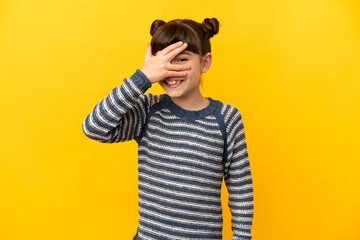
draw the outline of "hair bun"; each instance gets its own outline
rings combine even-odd
[[[151,26],[150,31],[151,36],[153,36],[160,26],[164,25],[166,22],[162,20],[158,19],[154,21]]]
[[[206,17],[202,23],[202,25],[204,29],[208,35],[209,38],[211,38],[216,34],[219,32],[219,23],[217,19],[215,18],[210,18],[212,19],[207,18]]]

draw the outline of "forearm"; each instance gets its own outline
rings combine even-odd
[[[253,195],[253,189],[251,171],[246,147],[243,146],[242,150],[240,150],[234,155],[234,159],[231,165],[231,168],[228,174],[225,178],[225,180],[229,193],[229,207],[231,211],[232,217],[231,223],[234,234],[232,240],[238,240],[251,239],[252,235],[251,230],[253,218],[253,210],[254,206]],[[240,141],[237,145],[241,145]]]
[[[232,229],[234,234],[231,240],[247,240],[252,238],[251,230],[252,226],[253,218],[253,210],[254,206],[252,181],[249,166],[246,166],[245,162],[243,174],[235,174],[230,177],[233,179],[228,179],[229,199],[229,207],[231,211],[232,217],[231,221]]]
[[[128,136],[121,136],[124,135],[133,135],[134,126],[142,120],[139,116],[147,114],[139,109],[133,109],[136,104],[145,104],[143,103],[139,103],[139,98],[151,85],[151,84],[144,74],[139,69],[129,78],[124,80],[123,84],[113,89],[109,95],[97,103],[95,107],[85,119],[82,126],[84,134],[90,138],[98,141],[107,143],[121,141],[122,138],[128,138]],[[126,114],[131,121],[126,120],[125,116]],[[127,131],[123,131],[126,124]]]

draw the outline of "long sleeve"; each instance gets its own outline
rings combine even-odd
[[[242,118],[240,113],[235,107],[229,107],[227,114],[227,130],[227,157],[225,165],[224,176],[225,183],[229,193],[229,206],[232,216],[231,221],[231,225],[233,232],[232,240],[247,240],[252,238],[251,230],[253,218],[253,205],[254,207],[252,180],[251,172],[246,143],[244,128]]]
[[[113,89],[110,94],[100,101],[85,119],[82,125],[83,131],[86,136],[97,141],[105,143],[110,143],[126,141],[133,139],[139,136],[145,123],[148,110],[153,101],[153,97],[151,94],[143,95],[151,85],[150,81],[147,78],[140,70],[137,70],[130,78],[124,79],[123,84]]]

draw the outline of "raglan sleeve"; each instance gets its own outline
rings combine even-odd
[[[252,228],[254,203],[253,198],[253,189],[251,172],[243,123],[241,114],[235,107],[231,107],[228,114],[228,118],[226,126],[227,136],[227,156],[224,168],[224,176],[225,184],[228,190],[229,196],[229,200],[228,204],[231,212],[231,227],[233,231],[232,240],[248,240],[252,238],[251,229]]]
[[[134,139],[137,140],[145,123],[147,114],[153,101],[153,96],[149,94],[144,95],[147,89],[151,87],[151,83],[143,72],[137,70],[130,78],[124,79],[123,84],[116,87],[106,97],[99,101],[91,112],[87,115],[82,124],[83,131],[86,136],[94,140],[104,143],[111,143],[127,141]]]

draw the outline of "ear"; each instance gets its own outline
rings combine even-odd
[[[202,68],[202,73],[206,73],[210,67],[212,59],[212,55],[210,52],[208,53],[207,54],[203,56],[201,64]]]

